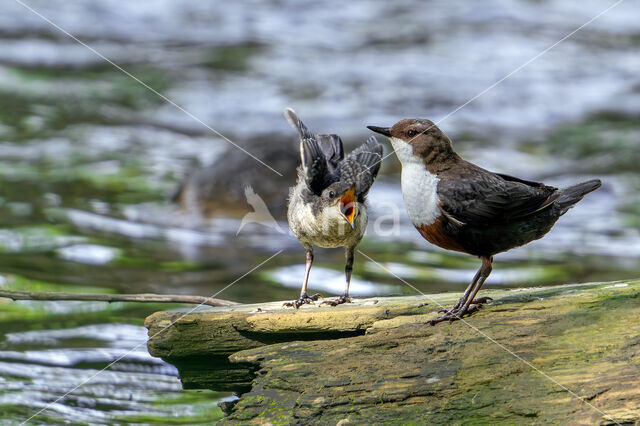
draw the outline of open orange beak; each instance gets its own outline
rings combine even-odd
[[[354,221],[357,214],[357,209],[355,201],[355,196],[354,187],[352,187],[341,197],[340,201],[339,206],[341,214],[345,217],[350,224],[353,229],[355,226]]]

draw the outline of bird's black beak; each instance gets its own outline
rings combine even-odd
[[[367,128],[375,132],[383,135],[389,137],[391,137],[391,132],[389,127],[383,127],[371,126],[367,126]]]

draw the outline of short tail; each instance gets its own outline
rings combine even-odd
[[[561,194],[555,202],[560,208],[566,211],[582,199],[587,194],[599,188],[602,184],[599,179],[594,179],[584,182],[562,189]]]

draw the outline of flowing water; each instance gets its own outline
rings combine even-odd
[[[213,163],[223,168],[231,145],[202,125],[202,121],[250,152],[258,146],[295,146],[295,135],[282,118],[282,108],[293,106],[314,131],[340,133],[349,146],[366,139],[366,124],[385,126],[407,116],[424,116],[437,120],[463,156],[487,168],[560,186],[599,176],[605,185],[565,216],[546,238],[499,256],[487,287],[511,287],[634,277],[640,270],[640,207],[638,167],[640,160],[640,8],[636,2],[623,2],[498,85],[491,86],[609,6],[613,1],[560,2],[503,0],[455,5],[444,2],[300,2],[100,1],[56,2],[29,0],[28,5],[190,112],[190,117],[13,0],[3,0],[0,25],[0,287],[14,290],[113,293],[149,292],[212,295],[245,303],[296,298],[304,268],[302,247],[287,231],[287,223],[261,219],[241,227],[243,215],[253,210],[245,202],[217,203],[215,214],[207,216],[179,207],[170,199],[186,176]],[[85,302],[0,302],[0,424],[37,423],[76,422],[205,423],[223,415],[213,403],[232,396],[211,391],[182,391],[175,368],[147,354],[144,316],[177,305]],[[390,155],[370,196],[373,218],[360,250],[424,292],[461,291],[478,266],[478,260],[437,249],[423,241],[409,223],[400,198],[398,161]],[[353,290],[354,295],[411,294],[415,291],[363,255],[356,256]],[[260,170],[262,195],[281,213],[291,183],[242,152],[241,165],[228,172],[234,191],[242,192],[244,171]],[[318,251],[309,287],[327,294],[341,293],[343,256],[339,249]],[[281,249],[282,253],[225,290],[226,286]],[[484,94],[449,117],[450,113],[479,93]],[[213,189],[221,201],[229,187]],[[293,163],[278,167],[290,177]]]

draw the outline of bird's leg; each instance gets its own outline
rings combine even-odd
[[[492,264],[493,258],[482,257],[481,277],[476,287],[464,305],[460,309],[459,315],[461,316],[466,313],[470,313],[475,311],[479,309],[484,300],[488,299],[493,300],[489,298],[482,298],[477,300],[473,300],[481,287],[490,274],[492,270]],[[474,306],[470,311],[470,305],[473,304]]]
[[[312,248],[306,249],[306,264],[305,275],[304,280],[299,299],[293,302],[287,302],[283,304],[283,306],[299,308],[303,304],[311,303],[317,300],[322,297],[320,294],[315,294],[311,296],[307,296],[307,288],[310,272],[314,257]]]
[[[346,259],[345,271],[346,283],[346,288],[344,294],[337,299],[333,300],[324,301],[320,304],[327,304],[332,306],[336,306],[340,304],[346,303],[350,303],[351,299],[349,295],[349,290],[352,272],[353,267],[354,255],[354,247],[347,247],[345,251]]]
[[[452,308],[448,309],[443,309],[437,312],[441,313],[445,313],[455,311],[459,309],[466,303],[468,299],[471,299],[470,305],[480,305],[489,301],[494,300],[490,297],[484,297],[476,299],[474,297],[477,292],[477,290],[472,297],[469,297],[471,293],[476,287],[479,289],[476,285],[478,280],[479,280],[482,269],[481,267],[477,272],[473,279],[465,291],[463,295]]]
[[[492,265],[493,257],[483,257],[482,258],[482,265],[464,294],[453,308],[445,312],[442,316],[430,321],[431,325],[447,320],[452,321],[460,319],[466,314],[470,314],[480,309],[482,303],[493,299],[487,298],[474,299],[483,284],[488,277],[492,270]]]
[[[466,289],[464,293],[453,307],[449,309],[444,309],[439,311],[439,313],[446,313],[451,312],[460,308],[468,300],[469,296],[476,284],[480,277],[481,267],[476,273],[473,279]]]

